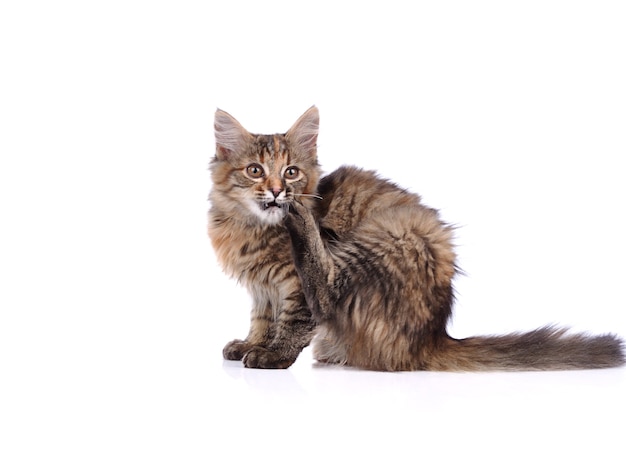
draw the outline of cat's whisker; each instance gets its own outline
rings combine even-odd
[[[322,200],[323,198],[322,196],[314,194],[310,194],[294,193],[294,196],[301,197],[311,197]]]

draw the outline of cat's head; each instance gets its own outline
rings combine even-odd
[[[211,163],[213,186],[211,198],[213,204],[237,212],[239,216],[266,224],[274,225],[280,223],[287,213],[289,204],[294,200],[306,202],[314,195],[320,175],[320,169],[317,159],[317,142],[319,122],[319,115],[316,107],[310,107],[285,134],[259,135],[250,133],[232,116],[221,110],[217,110],[215,117],[216,154]]]

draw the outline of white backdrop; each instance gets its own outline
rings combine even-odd
[[[320,161],[327,172],[344,163],[370,168],[418,193],[457,226],[459,262],[466,275],[457,280],[458,302],[451,332],[455,337],[529,329],[548,323],[561,323],[582,331],[626,333],[623,282],[626,247],[624,156],[626,149],[626,13],[621,1],[549,1],[481,2],[185,2],[3,2],[0,8],[0,290],[1,420],[11,442],[4,447],[55,445],[60,435],[50,428],[69,405],[73,429],[90,420],[91,406],[124,420],[129,384],[138,393],[159,396],[148,381],[162,381],[159,387],[183,387],[194,377],[194,357],[219,354],[225,341],[245,334],[249,300],[234,281],[228,281],[217,268],[206,233],[207,196],[210,188],[207,166],[213,151],[212,117],[217,106],[229,112],[252,132],[283,132],[313,103],[321,109]],[[133,409],[151,414],[151,405],[140,397]]]

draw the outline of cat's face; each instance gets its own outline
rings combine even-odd
[[[263,224],[274,225],[282,222],[288,211],[290,203],[294,200],[307,201],[315,192],[320,173],[316,156],[317,122],[318,118],[317,111],[314,107],[303,115],[286,134],[264,135],[252,135],[244,129],[229,115],[222,111],[217,111],[215,124],[217,148],[216,155],[211,164],[211,168],[214,185],[211,197],[213,204],[237,212],[239,217],[245,217]]]

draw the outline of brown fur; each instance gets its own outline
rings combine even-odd
[[[226,112],[216,112],[217,153],[211,164],[213,182],[209,232],[215,251],[226,272],[241,281],[249,290],[254,300],[249,337],[228,343],[223,351],[226,359],[242,359],[247,367],[284,368],[290,365],[315,334],[314,355],[318,361],[376,370],[440,370],[453,371],[498,370],[542,370],[613,367],[624,363],[623,342],[613,335],[591,336],[570,333],[550,326],[526,333],[456,340],[447,335],[446,326],[454,303],[452,283],[456,269],[451,227],[440,220],[438,212],[421,204],[420,198],[371,172],[344,166],[320,180],[316,146],[319,112],[312,106],[287,133],[270,136],[250,134]]]

